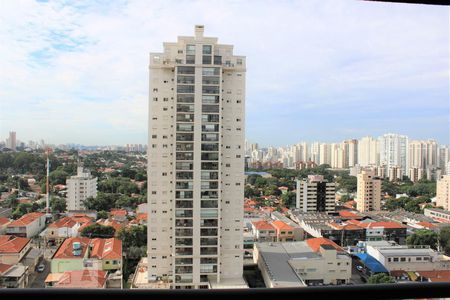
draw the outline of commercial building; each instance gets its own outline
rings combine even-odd
[[[425,208],[424,211],[424,215],[431,218],[436,221],[442,223],[450,223],[450,211],[437,208]]]
[[[90,197],[97,197],[97,178],[95,178],[88,172],[84,172],[83,167],[78,166],[77,171],[77,175],[73,176],[66,180],[67,190],[67,210],[71,211],[76,210],[84,210],[85,208],[83,201]]]
[[[450,269],[450,257],[444,255],[426,246],[415,246],[417,247],[402,245],[376,245],[368,243],[366,247],[367,253],[379,261],[384,267],[390,271],[398,270],[409,271],[447,270]]]
[[[357,177],[357,193],[356,198],[357,206],[357,210],[361,212],[373,211],[377,211],[381,209],[381,179],[378,177],[376,177],[374,172],[370,170],[363,170]]]
[[[254,250],[254,260],[261,272],[267,288],[296,287],[333,284],[336,285],[348,283],[351,277],[351,267],[352,259],[340,247],[331,241],[323,238],[319,238],[296,242],[274,243],[256,243]]]
[[[150,281],[171,282],[171,288],[180,289],[246,286],[243,280],[243,203],[244,199],[245,71],[245,57],[233,55],[233,46],[218,44],[217,38],[204,37],[204,26],[196,25],[195,36],[179,36],[177,42],[164,44],[164,53],[150,53],[150,93],[148,139],[148,177],[153,179],[148,186],[148,269]]]
[[[322,175],[309,175],[308,178],[301,181],[297,179],[296,196],[296,208],[304,212],[334,212],[335,210],[336,185],[332,182],[328,182]]]

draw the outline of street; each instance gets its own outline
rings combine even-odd
[[[31,283],[30,288],[44,288],[45,286],[45,280],[50,272],[50,265],[49,261],[44,258],[40,263],[45,265],[45,267],[44,271],[40,273],[36,271],[32,274],[31,274],[29,278],[29,282]]]
[[[357,270],[356,266],[361,265],[361,264],[357,258],[353,257],[352,258],[352,275],[350,281],[352,283],[356,285],[363,284],[365,284],[365,281],[362,280],[361,277],[362,276],[367,279],[367,276],[362,272]]]

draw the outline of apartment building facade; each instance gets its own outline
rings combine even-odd
[[[82,167],[77,167],[77,175],[73,176],[66,180],[67,190],[67,210],[71,211],[76,210],[84,210],[85,208],[83,201],[90,197],[97,197],[97,178],[93,177],[89,172],[85,172]]]
[[[371,170],[364,170],[359,174],[357,176],[357,200],[356,198],[357,206],[357,210],[361,212],[375,211],[379,211],[381,208],[381,180],[379,177],[375,176],[375,172]]]
[[[225,282],[242,280],[243,264],[243,232],[244,150],[245,57],[233,55],[233,45],[217,44],[217,38],[203,37],[204,27],[198,24],[195,28],[195,36],[180,36],[176,43],[164,43],[164,53],[150,53],[150,78],[148,156],[148,277],[150,281],[163,281],[169,283],[171,288],[179,289],[206,288]]]

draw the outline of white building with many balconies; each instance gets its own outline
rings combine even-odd
[[[217,38],[203,37],[204,27],[199,25],[195,29],[195,36],[179,36],[177,42],[165,43],[163,53],[150,53],[150,78],[148,156],[148,281],[171,283],[171,288],[180,289],[234,287],[245,286],[243,279],[243,210],[244,192],[245,72],[245,57],[233,55],[233,46],[218,44]]]

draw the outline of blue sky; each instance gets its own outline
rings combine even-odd
[[[162,42],[175,40],[180,35],[193,35],[194,24],[205,24],[205,36],[218,37],[220,43],[235,45],[235,54],[247,56],[246,139],[265,145],[283,145],[295,143],[301,140],[331,142],[368,135],[376,136],[389,132],[405,134],[414,139],[435,138],[439,143],[450,144],[449,8],[442,6],[415,5],[353,1],[144,1],[0,1],[0,139],[6,138],[10,130],[16,130],[18,139],[25,141],[42,138],[51,143],[78,143],[90,145],[146,143],[147,134],[148,72],[148,53],[162,51]]]

